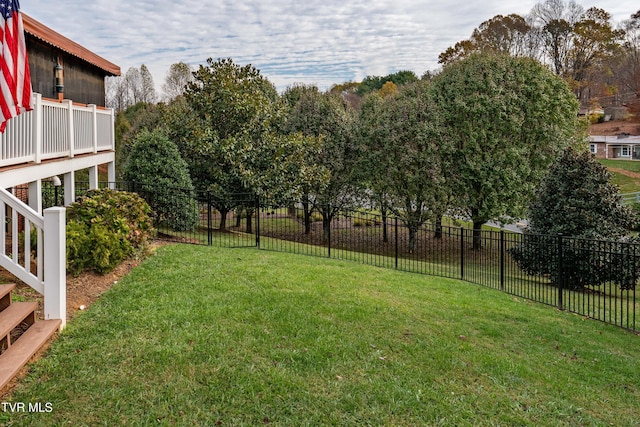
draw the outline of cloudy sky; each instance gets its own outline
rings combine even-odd
[[[401,70],[412,70],[418,75],[438,68],[438,55],[448,47],[465,38],[482,22],[498,14],[527,14],[538,1],[532,0],[366,0],[351,1],[347,0],[182,0],[21,0],[21,10],[39,21],[121,67],[122,71],[145,64],[151,71],[157,87],[161,86],[171,63],[183,61],[195,67],[206,62],[207,58],[231,58],[240,65],[252,64],[281,90],[295,82],[314,84],[325,90],[335,83],[360,80],[368,75],[384,75]],[[612,14],[614,23],[627,19],[640,8],[637,0],[589,3],[577,0],[584,7],[598,6]]]

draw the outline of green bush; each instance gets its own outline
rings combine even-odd
[[[142,183],[136,186],[136,191],[151,205],[156,227],[167,226],[173,230],[182,231],[192,230],[196,227],[198,219],[198,206],[193,197],[194,190],[186,162],[181,157],[177,147],[165,134],[158,130],[151,132],[144,129],[136,136],[134,145],[124,167],[123,177],[125,181]]]
[[[89,191],[87,195],[71,205],[67,211],[67,270],[76,276],[87,269],[102,274],[112,271],[120,262],[130,257],[144,255],[148,246],[148,240],[153,231],[149,205],[136,194],[105,189]]]

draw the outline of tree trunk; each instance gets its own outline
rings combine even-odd
[[[436,219],[435,228],[434,238],[439,239],[441,239],[443,235],[442,216],[443,215],[438,215]]]
[[[236,213],[236,228],[240,228],[241,226],[242,215],[243,211],[241,210],[237,210]]]
[[[246,212],[246,233],[251,234],[253,233],[252,228],[252,222],[254,211],[254,209],[247,209]]]
[[[311,232],[311,223],[310,216],[309,203],[308,196],[304,195],[306,196],[303,196],[303,215],[305,231],[305,235],[309,235]]]
[[[480,250],[482,246],[482,226],[484,223],[484,221],[474,221],[473,224],[473,250]]]
[[[219,229],[221,231],[226,231],[226,223],[227,217],[229,210],[225,208],[220,208],[218,209],[221,215],[221,217]]]
[[[410,225],[408,226],[409,236],[409,248],[408,252],[410,253],[414,253],[416,248],[416,243],[419,226],[415,225]]]

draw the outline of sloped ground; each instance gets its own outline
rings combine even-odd
[[[603,123],[599,123],[591,125],[589,130],[591,135],[598,135],[613,136],[622,133],[626,133],[632,135],[640,135],[640,99],[626,105],[629,111],[629,115],[625,121],[611,121]]]

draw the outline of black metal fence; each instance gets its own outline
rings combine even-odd
[[[466,224],[451,219],[443,225],[427,223],[411,230],[400,218],[382,215],[372,210],[341,210],[329,220],[301,203],[275,205],[246,194],[217,197],[210,193],[182,192],[181,196],[190,199],[194,212],[192,227],[177,229],[165,218],[157,218],[158,238],[186,243],[225,247],[256,247],[260,249],[354,261],[374,266],[462,280],[497,289],[515,296],[539,302],[634,331],[640,331],[639,302],[636,296],[636,287],[640,274],[640,248],[637,243],[590,240],[561,236],[545,236],[486,229],[476,233]],[[154,185],[111,183],[112,188],[137,192],[149,201],[154,197]],[[81,194],[88,187],[76,185],[77,194]]]

